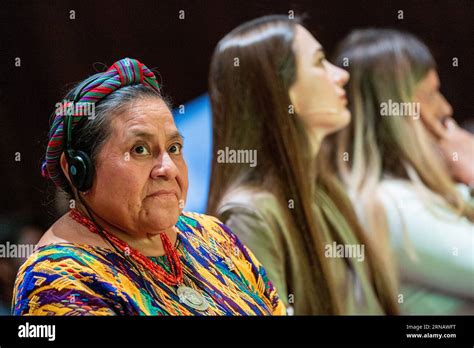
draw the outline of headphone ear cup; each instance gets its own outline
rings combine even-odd
[[[69,175],[72,183],[80,192],[88,191],[92,186],[93,177],[94,173],[94,169],[90,158],[85,152],[77,150],[79,151],[74,151],[73,150],[68,162],[69,168]]]

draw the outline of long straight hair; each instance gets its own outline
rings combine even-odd
[[[331,158],[337,159],[337,168],[343,180],[358,203],[362,208],[360,212],[372,232],[381,229],[377,226],[380,219],[380,202],[376,199],[379,186],[385,175],[410,180],[425,199],[434,200],[474,222],[474,208],[465,202],[455,188],[455,184],[442,158],[436,149],[436,144],[419,118],[407,116],[393,117],[381,116],[381,105],[390,101],[394,103],[414,103],[414,92],[417,85],[427,74],[430,70],[436,68],[434,60],[428,48],[413,35],[389,29],[366,29],[354,31],[339,45],[336,56],[336,64],[348,69],[352,77],[347,86],[349,103],[353,119],[352,125],[335,136],[336,152]],[[348,153],[349,161],[343,159],[342,153]]]
[[[288,216],[281,218],[289,225],[288,231],[296,231],[292,237],[301,247],[303,254],[299,256],[300,262],[308,272],[300,276],[306,280],[306,289],[310,303],[309,313],[336,314],[344,313],[339,299],[336,295],[334,275],[330,273],[328,260],[324,256],[325,239],[322,232],[327,228],[325,222],[318,219],[314,211],[317,180],[341,210],[342,215],[353,217],[356,225],[357,220],[350,204],[343,192],[334,182],[334,176],[317,175],[316,162],[310,151],[310,141],[304,126],[292,108],[289,91],[296,77],[296,65],[293,47],[297,20],[290,20],[285,16],[266,16],[241,25],[225,36],[216,47],[211,63],[209,82],[213,121],[213,146],[212,177],[207,211],[211,214],[218,214],[220,205],[227,194],[240,187],[248,187],[256,191],[272,192],[277,198],[282,211],[288,211]],[[217,153],[226,147],[237,150],[245,149],[258,151],[258,165],[254,167],[238,163],[230,165],[218,163],[215,157]],[[387,293],[388,286],[382,273],[371,266],[377,263],[373,259],[370,265],[379,295]],[[396,313],[397,309],[393,299],[380,300],[388,313]],[[356,227],[355,233],[360,242],[364,238]],[[290,201],[294,202],[294,209],[287,209]]]

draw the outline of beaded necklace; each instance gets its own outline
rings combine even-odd
[[[133,260],[147,269],[159,280],[168,285],[174,286],[178,286],[177,293],[181,302],[186,304],[191,307],[202,311],[207,309],[209,305],[205,298],[195,290],[183,284],[183,271],[181,262],[176,248],[174,248],[168,236],[163,232],[159,233],[165,251],[167,260],[170,268],[170,274],[158,264],[151,260],[139,251],[133,248],[127,243],[104,229],[100,231],[92,221],[75,208],[70,210],[70,217],[87,228],[92,232],[100,235],[102,232],[112,244],[127,255],[129,255]]]

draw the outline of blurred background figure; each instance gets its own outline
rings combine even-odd
[[[428,48],[413,35],[393,30],[369,29],[353,31],[340,45],[335,60],[337,65],[346,68],[352,76],[346,88],[353,119],[351,126],[337,134],[332,148],[334,160],[341,176],[350,191],[355,207],[374,241],[379,242],[390,239],[395,261],[400,273],[401,284],[399,300],[403,312],[417,314],[446,314],[473,313],[474,285],[473,245],[474,229],[474,208],[471,193],[466,183],[472,182],[473,148],[472,135],[457,127],[452,117],[453,110],[439,90],[440,84],[434,60]],[[454,151],[458,152],[458,162],[453,156]]]
[[[349,74],[326,60],[323,48],[310,32],[295,20],[290,20],[285,16],[265,16],[243,24],[232,31],[219,42],[212,59],[209,79],[214,131],[212,171],[208,210],[210,214],[217,214],[256,254],[263,264],[282,299],[298,315],[343,314],[394,314],[398,311],[395,294],[388,275],[392,274],[381,258],[381,250],[373,248],[360,227],[349,200],[334,174],[328,171],[326,153],[320,144],[326,136],[348,125],[350,118],[343,86],[348,82]],[[335,257],[327,250],[336,244],[365,247],[361,255]],[[225,149],[232,151],[255,151],[256,163],[222,158],[218,155]],[[232,64],[238,59],[238,66]]]

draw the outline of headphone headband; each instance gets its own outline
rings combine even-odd
[[[69,166],[74,165],[78,166],[72,169],[76,174],[70,173],[71,180],[76,188],[81,191],[87,191],[92,183],[93,171],[93,167],[89,156],[83,152],[72,148],[72,142],[73,128],[84,119],[78,119],[78,115],[72,115],[68,112],[56,115],[50,131],[50,137],[46,153],[45,160],[42,166],[42,175],[51,179],[58,187],[67,184],[64,180],[61,170],[59,160],[62,153],[65,152]],[[153,72],[144,65],[135,59],[126,58],[115,62],[107,71],[92,76],[83,81],[75,90],[72,96],[72,104],[73,110],[76,110],[76,105],[81,102],[95,104],[118,89],[129,85],[142,84],[149,86],[161,94],[160,87]],[[72,176],[79,179],[74,183]]]

